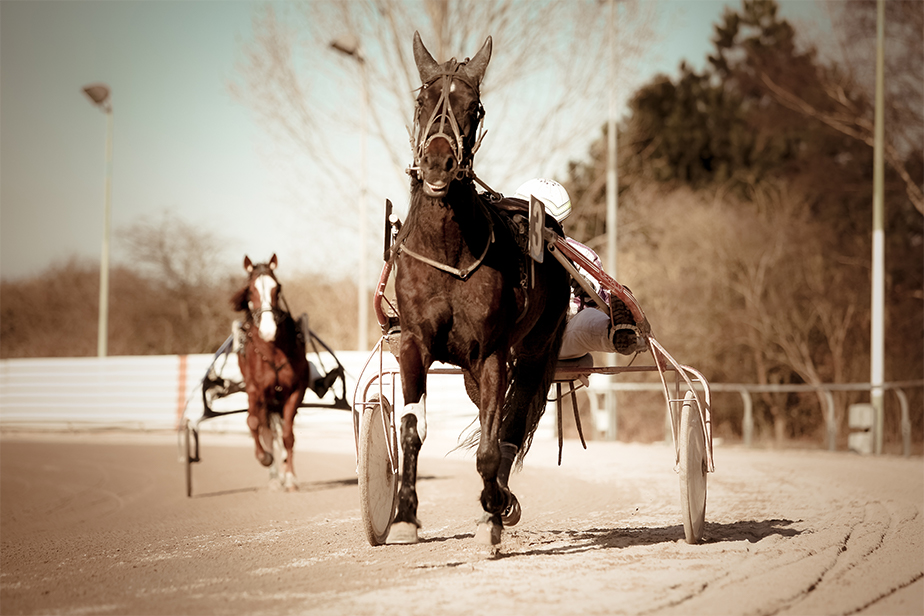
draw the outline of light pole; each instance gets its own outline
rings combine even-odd
[[[108,86],[101,84],[93,84],[83,88],[83,91],[93,103],[107,114],[106,164],[103,231],[100,274],[100,286],[98,332],[98,357],[107,357],[108,333],[109,274],[109,251],[110,229],[111,195],[112,151],[113,117],[112,105],[109,100],[110,92]]]
[[[616,105],[616,56],[615,52],[616,26],[616,0],[609,0],[608,15],[608,69],[610,82],[608,96],[606,195],[607,274],[617,280],[617,234],[618,222],[617,217],[618,193],[617,146]]]
[[[331,47],[337,51],[356,60],[359,66],[361,75],[361,138],[360,142],[359,217],[360,235],[358,287],[358,350],[365,351],[368,347],[368,324],[369,302],[368,291],[365,287],[367,280],[367,232],[366,209],[367,190],[366,177],[366,164],[367,100],[368,96],[365,60],[360,49],[359,41],[355,36],[347,35],[336,39],[330,43]]]
[[[877,15],[876,77],[875,86],[874,139],[874,186],[873,209],[872,261],[871,318],[871,400],[875,413],[875,454],[882,454],[884,415],[883,397],[885,328],[884,323],[885,308],[884,243],[884,158],[883,154],[884,132],[884,31],[885,27],[884,0],[877,0]]]
[[[606,271],[612,278],[617,279],[617,237],[618,221],[617,217],[618,195],[616,104],[616,0],[608,0],[607,42],[609,83],[608,100],[606,177]],[[618,402],[616,393],[613,389],[609,401],[609,421],[605,436],[611,440],[617,440],[617,422]],[[613,365],[617,362],[618,356],[614,353],[610,355]],[[610,381],[615,383],[615,375],[611,375]]]

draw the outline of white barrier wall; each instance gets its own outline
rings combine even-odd
[[[4,425],[38,425],[49,424],[117,426],[149,429],[172,428],[175,424],[178,402],[187,386],[182,377],[184,366],[198,363],[185,356],[139,356],[134,357],[17,359],[0,361],[0,422]]]
[[[0,360],[0,427],[121,428],[148,430],[174,430],[184,415],[194,420],[202,415],[201,393],[197,389],[213,359],[212,355],[128,356],[97,358],[45,358]],[[428,380],[428,430],[456,438],[477,419],[477,410],[465,394],[462,377],[458,375],[431,375]],[[340,410],[301,409],[295,425],[305,427],[320,423],[328,427],[341,426],[352,434],[351,413]],[[369,352],[337,351],[336,355],[345,368],[347,402],[352,403],[356,381],[370,356]],[[207,431],[246,431],[245,414],[240,413],[202,421],[201,428]],[[246,395],[237,394],[215,403],[212,408],[224,411],[246,408]],[[232,353],[222,375],[240,378],[235,357]],[[399,382],[394,394],[386,381],[386,396],[394,403],[402,405]],[[322,368],[328,370],[337,364],[330,355],[321,354]],[[398,369],[390,353],[385,352],[383,370]],[[364,382],[379,371],[377,359],[364,376]],[[310,390],[306,395],[305,402],[318,401]],[[553,423],[544,422],[551,431],[554,424],[553,412],[546,415]],[[325,400],[334,400],[329,393]]]

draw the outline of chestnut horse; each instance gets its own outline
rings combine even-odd
[[[545,406],[560,347],[569,297],[569,275],[554,258],[532,264],[494,205],[476,191],[471,161],[480,141],[478,130],[483,113],[479,89],[491,55],[491,37],[471,60],[436,63],[415,32],[413,51],[422,84],[417,97],[414,133],[415,163],[411,170],[411,198],[408,216],[395,245],[396,273],[395,286],[401,330],[399,361],[404,403],[399,425],[403,464],[396,516],[388,534],[387,543],[415,543],[418,539],[416,476],[419,450],[426,436],[426,377],[434,360],[461,367],[469,393],[479,410],[476,465],[484,484],[480,499],[483,513],[475,534],[476,543],[498,545],[504,524],[515,524],[520,516],[519,504],[507,484],[513,460],[525,456]],[[550,216],[546,223],[560,229]]]
[[[274,463],[272,423],[281,419],[283,445],[285,452],[283,485],[287,491],[297,490],[293,460],[294,435],[293,428],[294,417],[304,397],[309,381],[309,366],[304,338],[297,323],[283,304],[281,287],[274,273],[278,261],[275,253],[268,263],[255,264],[245,255],[244,267],[248,274],[247,284],[232,297],[232,307],[246,315],[240,330],[245,338],[238,352],[239,364],[248,397],[248,426],[255,442],[255,456],[261,464],[268,467]]]

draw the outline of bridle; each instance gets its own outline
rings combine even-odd
[[[408,173],[420,180],[420,164],[425,152],[432,142],[438,139],[446,140],[458,165],[456,179],[474,178],[472,167],[474,155],[479,148],[485,133],[482,123],[485,114],[481,103],[478,84],[471,80],[462,69],[466,64],[451,60],[448,67],[421,86],[422,91],[431,88],[438,80],[441,85],[440,97],[425,125],[421,123],[421,107],[418,102],[415,113],[414,126],[411,137],[411,143],[414,154],[413,166],[407,168]],[[469,152],[466,148],[466,139],[471,139],[471,135],[463,134],[457,121],[450,102],[450,95],[454,80],[459,80],[472,89],[476,96],[477,103],[474,130],[478,133]],[[436,124],[438,130],[430,134]]]
[[[248,286],[252,286],[253,282],[261,276],[265,275],[271,277],[276,284],[277,292],[277,298],[276,305],[272,305],[268,308],[263,308],[262,303],[258,306],[248,300],[251,305],[249,312],[253,323],[258,324],[263,314],[271,313],[273,318],[274,323],[278,326],[282,323],[288,313],[289,315],[288,307],[282,292],[282,286],[269,268],[265,268],[257,267],[252,274],[248,282]]]
[[[418,180],[422,179],[420,173],[421,162],[428,147],[437,139],[445,139],[457,164],[455,180],[473,180],[495,196],[500,196],[477,177],[473,169],[473,159],[486,133],[483,126],[484,110],[480,100],[480,90],[478,84],[463,70],[466,64],[451,59],[446,66],[421,86],[421,90],[427,90],[439,81],[441,86],[440,97],[425,124],[420,123],[422,108],[418,99],[411,138],[414,161],[413,165],[407,169],[407,173]],[[465,281],[481,266],[495,240],[492,216],[481,199],[476,199],[481,207],[488,229],[488,238],[482,253],[472,264],[464,268],[456,268],[431,259],[408,248],[403,240],[396,248],[396,253],[404,253],[417,260]],[[463,133],[453,112],[450,96],[454,80],[461,81],[475,93],[476,105],[473,132],[478,135]],[[467,149],[466,140],[471,141],[471,149]],[[430,134],[435,126],[437,131]]]
[[[251,275],[248,286],[252,286],[254,280],[264,275],[271,277],[276,283],[277,293],[276,304],[268,308],[262,308],[262,304],[256,309],[249,309],[251,320],[243,326],[247,337],[253,341],[254,335],[254,327],[257,327],[263,314],[271,313],[275,324],[278,328],[284,321],[286,316],[290,314],[287,304],[282,292],[282,287],[278,280],[269,268],[262,270],[258,268]],[[279,371],[290,363],[285,356],[280,364],[276,364],[275,360],[265,355],[257,345],[253,345],[252,349],[261,360],[272,368],[275,374],[275,382],[274,391],[277,398],[283,389],[279,384]],[[247,348],[243,346],[242,351]]]

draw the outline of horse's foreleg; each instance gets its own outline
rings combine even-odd
[[[405,404],[400,421],[400,444],[403,456],[401,480],[398,496],[397,512],[386,541],[388,543],[416,543],[418,539],[418,529],[421,525],[417,516],[418,498],[416,490],[417,469],[419,452],[426,436],[425,377],[427,369],[424,365],[416,344],[402,344],[400,356],[402,383]]]
[[[417,516],[418,499],[416,487],[418,456],[422,443],[417,431],[417,419],[414,413],[408,413],[401,418],[401,446],[403,457],[401,483],[398,494],[398,504],[395,519],[390,528],[386,543],[393,544],[401,544],[414,543],[418,542],[418,530],[421,524]]]
[[[283,418],[282,425],[283,429],[282,440],[286,455],[284,470],[283,487],[290,492],[298,490],[294,468],[294,418],[296,414],[298,405],[304,396],[304,390],[294,392],[286,402],[283,411]]]
[[[272,465],[273,461],[273,456],[271,450],[271,444],[269,452],[264,446],[261,440],[264,435],[263,432],[269,429],[267,424],[266,409],[265,405],[256,400],[258,394],[252,394],[248,391],[249,402],[247,424],[255,443],[255,456],[262,466],[268,467]]]

